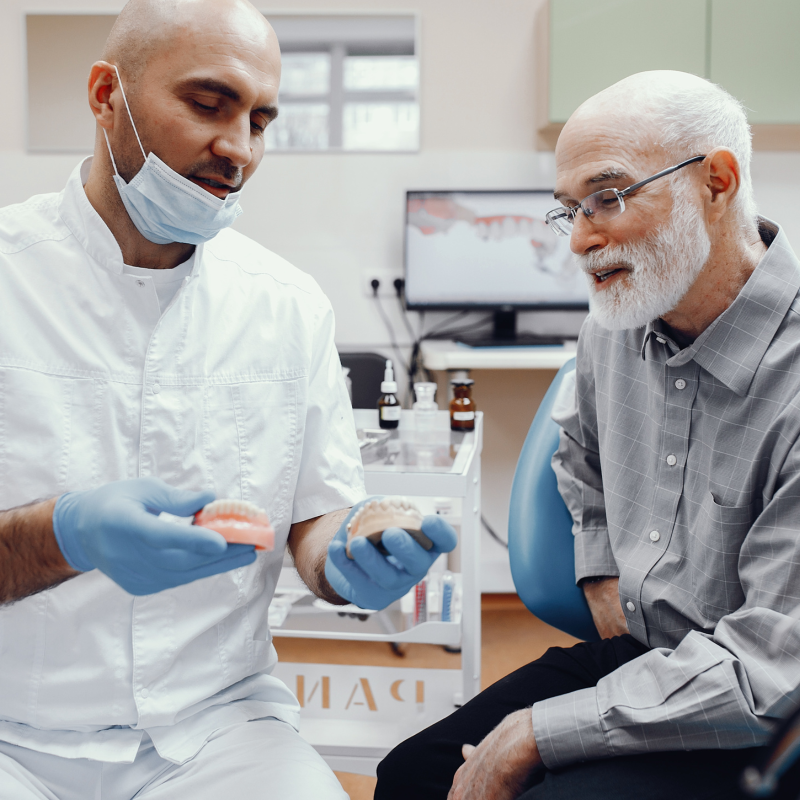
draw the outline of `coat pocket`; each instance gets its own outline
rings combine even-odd
[[[300,413],[299,389],[295,380],[248,382],[211,386],[206,391],[203,430],[205,458],[212,485],[218,496],[247,500],[265,508],[278,535],[288,532],[291,510],[291,498],[299,461],[298,428]],[[276,541],[276,550],[281,549],[284,542]]]

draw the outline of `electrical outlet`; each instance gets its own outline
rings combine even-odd
[[[369,297],[374,297],[372,285],[372,280],[376,279],[380,281],[378,292],[378,296],[382,298],[396,297],[396,291],[393,283],[395,279],[402,277],[402,274],[389,270],[373,269],[375,270],[363,270],[362,275],[362,283],[364,294]]]

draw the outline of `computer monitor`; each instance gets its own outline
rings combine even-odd
[[[405,295],[408,308],[418,310],[494,310],[494,329],[491,334],[466,335],[458,338],[468,344],[483,345],[540,343],[548,337],[523,336],[516,333],[516,311],[524,310],[588,309],[588,283],[572,256],[568,237],[557,237],[545,224],[545,213],[557,206],[552,190],[506,190],[498,191],[407,191],[405,238]]]

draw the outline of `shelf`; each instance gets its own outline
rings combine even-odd
[[[421,346],[421,355],[425,367],[432,370],[479,369],[537,369],[558,370],[571,358],[575,357],[575,344],[560,346],[506,347],[483,347],[477,348],[464,346],[452,341],[434,341],[424,341]]]
[[[468,478],[473,462],[481,450],[478,439],[482,421],[482,412],[478,412],[476,431],[466,433],[450,432],[449,411],[439,410],[433,429],[424,431],[415,429],[413,410],[402,410],[399,428],[392,431],[389,440],[369,447],[377,450],[362,450],[367,494],[389,495],[465,497],[468,492]],[[376,429],[378,425],[377,411],[372,409],[354,409],[355,426],[360,430]]]
[[[424,643],[458,647],[461,643],[461,624],[453,622],[425,622],[403,631],[403,616],[401,612],[391,607],[384,612],[371,613],[363,620],[349,616],[340,616],[336,612],[315,609],[309,606],[295,606],[281,627],[272,629],[275,637],[332,639],[362,641]]]

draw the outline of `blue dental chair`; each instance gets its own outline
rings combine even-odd
[[[574,584],[574,545],[571,516],[558,491],[556,477],[551,466],[551,458],[558,445],[559,428],[550,417],[558,391],[566,374],[575,369],[575,360],[571,359],[560,369],[544,397],[529,430],[517,464],[511,493],[508,537],[511,572],[519,596],[527,608],[539,619],[578,638],[589,641],[599,641],[599,637],[582,590]]]

